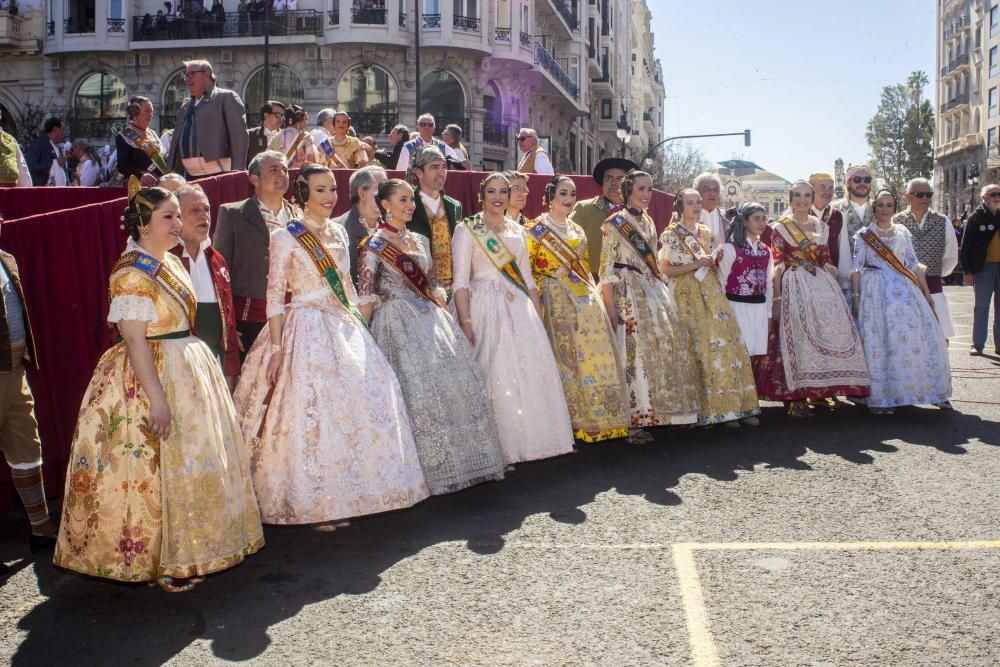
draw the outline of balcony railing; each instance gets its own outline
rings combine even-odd
[[[156,41],[180,39],[209,39],[254,36],[264,35],[265,23],[263,17],[251,17],[248,13],[226,12],[222,21],[208,15],[201,19],[187,18],[170,21],[165,20],[159,21],[144,17],[133,17],[132,28],[132,41]],[[270,35],[309,35],[322,36],[323,32],[322,14],[314,10],[294,10],[271,15],[270,28]]]
[[[510,130],[509,126],[499,125],[486,118],[483,125],[483,140],[484,144],[508,148],[510,140]]]
[[[942,106],[941,113],[947,112],[961,105],[969,103],[969,92],[961,93],[951,98],[947,103]]]
[[[352,24],[377,25],[386,25],[388,13],[387,9],[374,9],[368,8],[362,9],[352,8]]]
[[[124,117],[118,118],[91,118],[87,119],[77,118],[71,118],[69,123],[73,138],[81,138],[102,139],[109,140],[124,128],[128,120]]]
[[[481,22],[479,18],[475,17],[470,17],[455,15],[453,18],[453,27],[456,29],[471,32],[480,32],[481,28]]]
[[[551,0],[557,11],[567,24],[571,30],[576,31],[579,27],[579,22],[576,16],[566,2],[566,0]]]
[[[351,119],[351,123],[359,137],[370,135],[387,135],[390,131],[398,122],[398,113],[360,113],[350,112]]]
[[[969,64],[969,53],[965,53],[957,56],[950,61],[941,71],[941,76],[945,76],[958,68],[958,67]]]
[[[90,34],[95,32],[95,23],[93,19],[85,19],[74,17],[64,19],[64,34]]]
[[[126,20],[122,18],[117,19],[109,18],[107,20],[107,33],[125,33],[125,28]]]
[[[328,19],[328,25],[333,26],[340,26],[340,17],[339,0],[334,0],[331,9],[327,11]]]
[[[504,42],[511,42],[511,28],[506,28],[496,27],[495,30],[494,37],[495,41]]]
[[[526,47],[531,47],[532,43],[532,39],[530,34],[522,31],[520,34],[520,42],[521,46]]]
[[[548,53],[540,43],[535,42],[535,62],[551,75],[566,92],[575,100],[579,99],[579,87],[561,67],[551,54]]]
[[[423,29],[441,29],[441,14],[423,14]]]

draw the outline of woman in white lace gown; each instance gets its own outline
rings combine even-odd
[[[345,229],[328,219],[336,202],[336,183],[330,170],[317,164],[302,168],[295,184],[295,194],[306,210],[303,218],[271,234],[267,300],[268,326],[250,349],[234,398],[251,451],[251,468],[264,524],[302,524],[334,521],[408,507],[428,496],[399,383],[356,308],[357,297],[349,276],[348,238]],[[285,306],[286,291],[291,293],[291,302]],[[324,265],[323,256],[333,261]]]
[[[467,218],[457,226],[452,243],[454,278],[452,303],[463,331],[474,348],[474,354],[494,407],[505,463],[510,464],[560,455],[572,451],[574,439],[568,410],[556,364],[538,309],[538,292],[531,274],[525,230],[504,214],[510,196],[509,181],[501,174],[493,173],[484,180],[480,189],[483,212]]]

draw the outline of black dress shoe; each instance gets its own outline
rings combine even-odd
[[[30,549],[33,554],[44,549],[54,548],[57,540],[58,533],[57,532],[50,535],[37,535],[33,533],[30,536]]]
[[[983,348],[979,347],[972,346],[970,351],[970,355],[975,356],[981,356],[983,353]]]
[[[5,564],[1,562],[0,563],[0,577],[9,575],[10,573],[10,567]]]

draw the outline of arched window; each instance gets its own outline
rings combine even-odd
[[[159,127],[160,133],[175,126],[176,118],[182,104],[190,95],[186,85],[184,74],[185,70],[181,69],[169,78],[168,82],[163,91],[160,108],[154,110],[159,116]]]
[[[455,123],[461,126],[465,135],[469,135],[468,121],[465,117],[465,96],[461,86],[454,76],[446,71],[435,71],[427,74],[421,79],[421,107],[417,113],[430,113],[435,117],[438,132],[442,131],[447,124]]]
[[[503,123],[502,105],[499,92],[494,82],[489,82],[489,92],[483,96],[483,107],[486,111],[483,128],[483,139],[484,143],[507,148],[509,144],[509,129]]]
[[[376,66],[368,67],[358,65],[346,71],[339,82],[337,94],[340,109],[350,112],[352,124],[358,136],[385,134],[399,121],[397,87],[392,77],[384,70]]]
[[[302,106],[304,102],[304,87],[298,75],[289,67],[282,65],[270,65],[269,90],[266,96],[264,89],[264,71],[261,67],[248,78],[243,100],[247,111],[247,121],[249,126],[255,126],[260,124],[260,116],[259,111],[263,104],[269,100],[279,101],[287,106],[296,105]]]
[[[88,75],[81,83],[74,97],[70,127],[72,135],[77,138],[107,139],[115,135],[126,124],[126,109],[128,97],[125,85],[118,77],[110,73],[99,72]]]

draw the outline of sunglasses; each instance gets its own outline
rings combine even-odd
[[[517,139],[517,141],[523,141],[528,139],[529,138],[531,137],[527,136],[518,136]]]
[[[872,181],[872,177],[864,177],[856,176],[851,178],[854,184],[859,184],[863,183],[870,184]]]
[[[417,124],[419,125],[417,126],[424,127],[435,127],[435,123],[427,122],[421,122]]]
[[[930,199],[933,195],[933,191],[929,191],[925,192],[915,192],[911,193],[914,197],[922,199]]]
[[[1000,192],[995,191],[993,192],[987,193],[987,197],[994,199],[1000,199]]]

